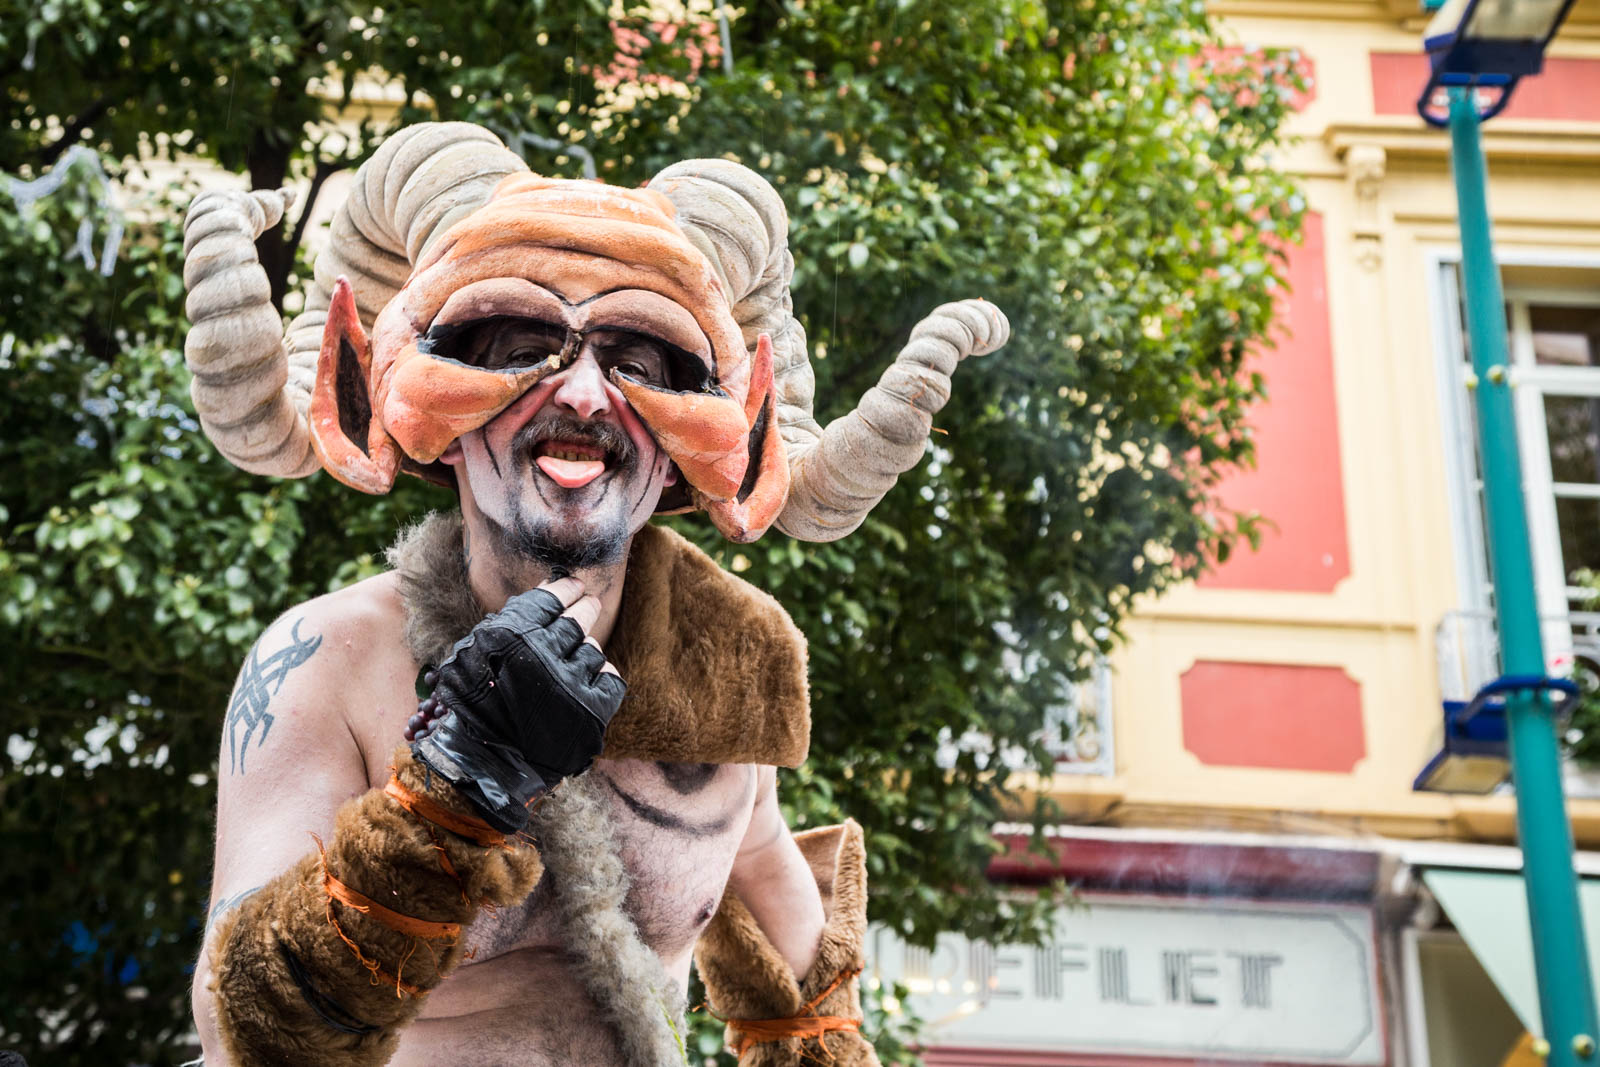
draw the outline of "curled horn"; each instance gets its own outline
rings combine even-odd
[[[184,279],[188,292],[186,311],[192,325],[185,342],[185,361],[192,374],[191,397],[205,433],[231,462],[252,473],[302,478],[320,468],[311,450],[305,415],[314,365],[291,367],[284,345],[281,319],[271,304],[269,282],[257,258],[254,239],[280,221],[292,196],[282,192],[205,192],[192,203],[185,220]]]
[[[754,171],[726,160],[689,160],[666,168],[649,183],[674,202],[680,225],[719,270],[747,346],[753,353],[760,334],[771,337],[779,424],[790,467],[789,497],[775,525],[796,539],[816,542],[836,540],[855,530],[901,475],[923,457],[932,419],[950,397],[951,375],[961,359],[994,351],[1009,339],[1009,323],[997,307],[977,299],[942,305],[913,328],[909,342],[855,409],[822,428],[813,416],[815,381],[809,362],[804,329],[794,315],[790,287],[794,266],[787,242],[788,218],[778,192]]]
[[[194,377],[190,392],[205,432],[229,461],[252,473],[302,478],[320,469],[310,443],[307,412],[332,291],[340,274],[349,278],[365,328],[400,289],[431,238],[484,202],[502,177],[528,168],[489,131],[468,123],[420,123],[396,133],[357,171],[350,196],[335,214],[328,248],[318,257],[302,311],[286,328],[271,303],[268,281],[255,252],[254,239],[279,223],[292,196],[283,192],[205,192],[192,203],[186,218],[184,280],[189,292],[186,307],[192,326],[185,343],[185,359]]]
[[[785,426],[786,442],[803,434],[807,439],[804,447],[791,443],[791,494],[776,525],[791,536],[810,541],[832,541],[855,530],[901,475],[922,459],[934,416],[949,399],[952,375],[958,363],[967,356],[987,354],[1003,346],[1009,336],[1009,322],[995,306],[980,299],[943,304],[914,326],[908,342],[855,409],[821,429],[809,410],[815,382],[808,367],[776,385],[786,408],[803,410],[804,419]]]

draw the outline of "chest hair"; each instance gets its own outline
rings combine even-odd
[[[630,882],[623,911],[637,924],[641,940],[667,962],[685,955],[715,912],[752,811],[757,776],[752,766],[600,760],[591,771],[608,806],[616,845]],[[522,905],[480,917],[468,934],[470,959],[485,960],[514,950],[559,948],[559,931],[549,903],[557,888],[548,873]]]

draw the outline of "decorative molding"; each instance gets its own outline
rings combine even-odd
[[[1600,128],[1594,124],[1547,120],[1501,119],[1482,128],[1483,149],[1489,158],[1512,158],[1524,163],[1534,161],[1571,165],[1600,165]],[[1383,150],[1390,159],[1415,158],[1447,160],[1450,146],[1449,134],[1426,127],[1419,118],[1403,116],[1383,116],[1359,122],[1329,124],[1321,138],[1328,149],[1341,160],[1356,146],[1371,146]]]
[[[1357,199],[1369,210],[1375,207],[1387,169],[1387,152],[1381,145],[1365,143],[1351,145],[1344,157],[1348,176],[1354,185]]]
[[[1384,256],[1381,238],[1375,235],[1357,232],[1354,239],[1353,259],[1364,272],[1373,273],[1381,269],[1384,261]]]
[[[1304,834],[1418,839],[1434,842],[1515,842],[1515,809],[1512,796],[1471,797],[1352,789],[1337,793],[1327,792],[1313,808],[1285,809],[1270,787],[1243,788],[1243,784],[1261,780],[1242,776],[1239,786],[1225,792],[1214,784],[1204,799],[1169,793],[1154,795],[1127,791],[1123,781],[1059,775],[1048,783],[1014,778],[1017,785],[1038,787],[1068,812],[1084,813],[1108,833],[1114,828],[1150,828],[1177,834],[1213,834],[1230,831],[1278,834]],[[1569,796],[1566,806],[1579,849],[1600,849],[1600,800]],[[1238,775],[1303,775],[1317,772],[1243,770]],[[1028,811],[1019,803],[1012,815],[1025,822]]]
[[[1280,17],[1304,20],[1378,21],[1392,23],[1416,14],[1416,3],[1405,0],[1210,0],[1207,6],[1212,15],[1224,17]]]
[[[1380,144],[1358,143],[1350,146],[1345,153],[1346,175],[1354,193],[1355,215],[1353,230],[1355,262],[1367,272],[1377,271],[1383,265],[1382,222],[1379,204],[1383,182],[1387,172],[1387,152]]]
[[[1240,767],[1351,774],[1368,755],[1362,686],[1343,666],[1201,659],[1179,677],[1182,747],[1210,767]]]

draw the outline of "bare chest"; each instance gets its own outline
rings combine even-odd
[[[635,760],[601,760],[588,772],[608,810],[610,837],[629,879],[623,910],[670,975],[686,986],[692,946],[716,910],[753,812],[757,775],[750,765],[677,764]],[[475,1047],[479,1039],[454,1031],[491,1011],[503,1035],[522,1049],[518,1063],[589,1062],[597,1065],[616,1061],[596,1048],[577,1054],[577,1047],[540,1059],[525,1042],[549,1040],[610,1042],[610,1029],[593,1021],[595,1009],[573,969],[573,957],[561,919],[552,904],[560,890],[548,874],[522,904],[480,914],[466,932],[467,960],[430,996],[417,1025],[409,1030],[402,1051],[423,1054],[415,1062],[432,1062],[430,1049]],[[414,667],[403,654],[384,666],[376,698],[353,727],[361,740],[370,784],[385,782],[405,721],[415,708]],[[413,1062],[402,1054],[396,1064]]]
[[[523,904],[480,915],[466,933],[468,959],[428,999],[421,1018],[408,1030],[394,1063],[402,1067],[441,1062],[443,1049],[462,1067],[487,1067],[514,1062],[536,1067],[573,1063],[624,1067],[615,1033],[585,989],[578,952],[569,944],[557,898],[563,891],[549,872]],[[660,764],[640,761],[601,761],[591,770],[609,806],[613,840],[630,881],[623,910],[681,988],[686,988],[691,949],[719,902],[754,803],[756,770],[748,766]]]
[[[612,834],[630,881],[626,907],[643,940],[669,963],[686,953],[716,908],[753,809],[756,772],[750,765],[680,764],[635,760],[599,760],[588,773],[596,778],[609,809]],[[522,906],[479,917],[470,929],[469,961],[482,961],[511,950],[557,945],[546,902],[555,889],[546,879]],[[416,702],[410,678],[403,678],[405,667],[400,664],[360,725],[370,784],[382,786],[395,751],[402,742],[401,731]]]
[[[624,910],[637,927],[641,938],[673,971],[680,960],[686,963],[693,944],[716,910],[750,818],[755,794],[755,769],[749,766],[600,760],[589,772],[598,782],[609,809],[612,837],[630,881]],[[561,890],[548,875],[522,905],[480,917],[468,932],[468,953],[474,963],[519,950],[561,950],[561,933],[549,899]]]

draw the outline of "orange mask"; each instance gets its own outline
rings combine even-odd
[[[488,202],[438,237],[413,270],[404,288],[378,313],[370,341],[362,330],[349,282],[340,277],[330,305],[310,410],[313,447],[326,470],[351,487],[378,494],[388,492],[405,457],[417,465],[431,464],[460,436],[483,426],[534,386],[571,363],[585,330],[624,330],[662,340],[681,357],[673,389],[649,384],[612,369],[611,379],[675,464],[690,488],[691,506],[705,507],[724,534],[737,541],[753,541],[774,521],[788,493],[788,469],[777,429],[770,342],[762,334],[751,357],[710,260],[676,226],[672,203],[655,191],[622,189],[593,182],[516,175],[501,182]],[[450,334],[470,324],[498,318],[534,319],[566,330],[567,345],[538,362],[491,370],[439,353]]]

